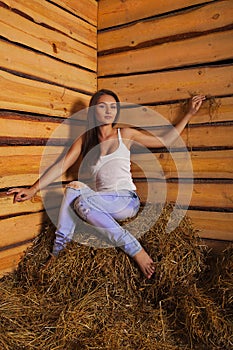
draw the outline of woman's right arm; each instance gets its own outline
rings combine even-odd
[[[14,198],[13,202],[19,202],[27,200],[33,197],[39,190],[44,188],[47,186],[63,174],[73,165],[80,155],[81,153],[83,138],[79,137],[73,144],[70,148],[66,155],[60,161],[56,163],[39,178],[31,187],[27,188],[13,188],[7,191],[8,195],[14,194]]]

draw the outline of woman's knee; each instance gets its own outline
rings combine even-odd
[[[82,195],[79,195],[74,202],[74,209],[77,214],[84,220],[87,221],[87,216],[91,209],[87,204],[84,199]]]
[[[66,190],[67,188],[76,189],[81,189],[89,187],[84,183],[79,181],[74,181],[70,182],[70,183],[66,185]]]

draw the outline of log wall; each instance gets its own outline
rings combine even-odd
[[[47,142],[59,126],[75,112],[87,106],[91,95],[97,90],[97,2],[93,0],[56,0],[50,1],[42,0],[3,0],[0,4],[1,10],[0,25],[1,29],[0,50],[1,73],[0,80],[1,87],[0,92],[1,103],[0,118],[0,145],[1,149],[0,168],[0,215],[1,219],[0,230],[0,274],[10,271],[17,263],[22,253],[36,235],[40,232],[42,225],[47,219],[40,194],[30,201],[13,205],[11,196],[6,196],[7,189],[17,186],[30,186],[38,177],[42,156]],[[67,135],[60,135],[48,152],[51,153],[51,160],[60,152],[59,145]]]
[[[233,25],[232,17],[233,2],[229,0],[216,1],[190,0],[167,1],[133,0],[100,0],[98,15],[98,87],[113,89],[123,102],[145,106],[132,109],[122,117],[122,122],[140,126],[151,131],[156,129],[158,120],[156,112],[161,113],[170,123],[175,123],[184,112],[187,99],[198,93],[206,94],[207,98],[197,116],[193,118],[182,134],[182,138],[189,152],[193,168],[192,174],[185,169],[185,160],[180,149],[173,150],[176,160],[172,159],[171,153],[166,149],[152,150],[154,159],[159,164],[157,172],[150,154],[137,152],[133,156],[133,174],[141,197],[145,200],[148,189],[147,178],[150,184],[149,194],[152,200],[161,201],[161,192],[166,182],[166,200],[177,203],[177,193],[181,191],[178,204],[188,209],[188,213],[199,230],[202,237],[223,240],[233,240],[233,183],[232,179],[233,169]],[[189,189],[190,177],[194,178],[191,199],[186,193]],[[181,170],[177,174],[177,163]]]

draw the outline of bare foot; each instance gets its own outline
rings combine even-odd
[[[154,263],[153,261],[143,248],[132,258],[136,261],[144,275],[149,279],[153,274],[155,270]]]

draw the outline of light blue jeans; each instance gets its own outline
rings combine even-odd
[[[95,227],[101,233],[103,240],[111,242],[111,245],[120,247],[125,253],[132,257],[140,251],[142,247],[136,238],[116,221],[134,217],[138,212],[140,205],[140,201],[136,192],[127,190],[122,190],[111,192],[96,192],[87,186],[80,188],[75,188],[70,185],[68,185],[65,192],[60,211],[53,250],[53,255],[57,256],[59,252],[65,248],[66,244],[72,240],[78,221],[78,217]]]

